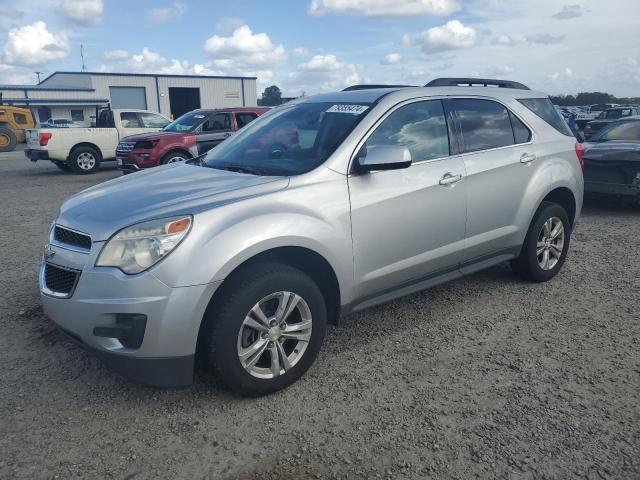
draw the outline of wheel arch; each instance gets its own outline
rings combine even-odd
[[[74,151],[79,148],[84,147],[88,147],[92,148],[96,150],[100,158],[97,160],[102,161],[104,157],[103,154],[102,150],[95,144],[90,142],[81,142],[79,143],[74,145],[70,150],[67,160],[69,160]]]
[[[161,155],[160,159],[162,160],[163,159],[169,155],[173,153],[180,153],[186,155],[189,159],[194,158],[192,154],[183,146],[172,145],[172,146],[167,147]]]
[[[553,189],[546,194],[540,203],[548,201],[551,202],[556,203],[563,207],[567,213],[572,226],[572,228],[576,220],[577,202],[574,193],[567,187],[561,186]]]

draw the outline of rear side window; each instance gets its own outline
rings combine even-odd
[[[461,130],[465,153],[507,146],[514,144],[514,138],[509,111],[502,105],[491,100],[473,99],[453,99],[452,102],[458,118]]]
[[[15,113],[13,114],[15,122],[18,124],[23,125],[28,123],[26,115],[25,115],[21,113]]]
[[[231,115],[228,113],[216,113],[209,117],[203,126],[202,132],[206,132],[225,131],[231,129]]]
[[[449,156],[449,140],[442,102],[438,100],[411,103],[399,108],[387,117],[377,128],[366,142],[367,147],[378,146],[402,146],[409,149],[414,162]]]
[[[519,99],[518,101],[562,134],[573,137],[573,134],[565,121],[555,108],[549,98],[533,98],[531,99]]]
[[[120,115],[121,123],[123,128],[142,128],[142,125],[136,112],[121,112]]]

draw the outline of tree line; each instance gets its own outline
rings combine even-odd
[[[640,97],[617,97],[611,94],[602,92],[582,92],[575,95],[564,95],[550,96],[551,101],[556,105],[565,106],[577,106],[590,105],[604,103],[627,104],[640,104]]]

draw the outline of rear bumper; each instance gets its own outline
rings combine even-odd
[[[585,194],[601,194],[629,197],[636,196],[640,201],[640,185],[617,184],[611,183],[601,182],[585,181]]]
[[[40,160],[50,160],[49,153],[45,150],[25,149],[24,152],[25,156],[34,162]]]

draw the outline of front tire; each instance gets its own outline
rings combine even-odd
[[[160,163],[163,165],[175,163],[179,163],[187,161],[191,158],[189,155],[179,152],[168,152],[162,159]]]
[[[15,150],[17,142],[17,138],[14,132],[10,128],[4,127],[0,127],[0,152],[10,152]]]
[[[81,146],[73,149],[69,157],[69,164],[72,171],[77,174],[91,174],[96,172],[99,168],[101,157],[100,153],[95,148],[87,146]]]
[[[543,202],[536,213],[528,231],[519,257],[511,263],[513,270],[525,279],[536,282],[542,282],[547,281],[556,276],[562,267],[566,259],[570,243],[571,225],[569,218],[565,210],[561,205],[550,202]]]
[[[203,346],[206,360],[217,376],[228,388],[242,395],[254,397],[270,394],[288,386],[300,378],[313,363],[321,347],[326,327],[326,305],[321,291],[312,279],[300,270],[278,263],[261,263],[244,268],[229,278],[220,295],[215,296],[220,303],[214,306],[206,322],[203,339]]]

